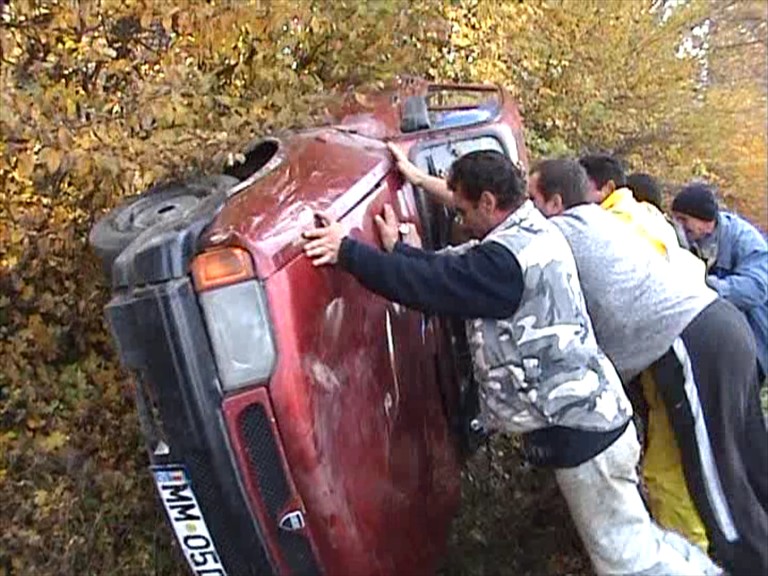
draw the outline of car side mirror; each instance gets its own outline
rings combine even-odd
[[[404,102],[400,128],[402,133],[408,133],[431,128],[431,125],[427,104],[425,97],[413,95],[406,98]]]

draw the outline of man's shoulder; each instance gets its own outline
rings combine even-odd
[[[519,248],[532,244],[565,241],[562,231],[552,222],[553,218],[546,218],[535,208],[532,213],[524,219],[509,227],[495,231],[487,236],[483,243],[494,242],[506,245],[511,244]]]
[[[747,220],[738,214],[731,212],[721,211],[719,212],[720,220],[720,224],[727,230],[732,230],[736,231],[741,230],[752,229],[755,227]]]
[[[439,249],[433,253],[437,256],[460,256],[480,246],[481,244],[478,240],[472,239],[463,243],[455,245],[449,245]]]
[[[764,250],[768,249],[768,244],[765,236],[759,229],[746,219],[734,213],[728,212],[720,212],[720,224],[723,230],[721,240],[730,243],[741,244],[744,248]]]
[[[557,216],[550,218],[550,221],[567,236],[569,232],[579,230],[600,231],[621,225],[623,224],[610,213],[596,204],[585,204],[572,207]]]

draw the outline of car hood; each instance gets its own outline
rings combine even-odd
[[[249,250],[254,259],[258,275],[262,278],[268,277],[300,253],[302,232],[314,226],[314,213],[321,209],[333,219],[340,219],[365,197],[387,173],[391,165],[390,156],[383,142],[356,134],[344,129],[330,127],[292,134],[281,141],[275,166],[249,184],[234,189],[234,193],[201,237],[201,248],[208,249],[220,245],[237,245]]]

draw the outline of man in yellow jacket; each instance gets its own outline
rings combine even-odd
[[[647,488],[652,516],[665,528],[678,531],[707,551],[708,541],[705,527],[690,496],[683,472],[681,457],[675,435],[650,370],[645,370],[639,378],[648,410],[645,453],[643,461],[643,476]],[[583,156],[580,160],[590,179],[590,200],[625,222],[650,243],[660,255],[676,265],[688,269],[692,282],[705,282],[705,264],[679,245],[674,229],[659,210],[649,203],[636,201],[631,190],[626,185],[626,177],[620,162],[611,156],[601,155]]]
[[[627,176],[627,187],[632,190],[635,200],[640,203],[647,203],[652,205],[664,214],[665,220],[671,225],[675,232],[679,245],[686,250],[690,250],[690,246],[684,229],[681,224],[664,212],[663,205],[663,197],[661,188],[655,178],[646,173],[636,172]]]

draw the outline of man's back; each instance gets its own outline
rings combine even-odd
[[[492,390],[499,386],[499,394],[481,394],[481,404],[487,404],[488,417],[497,421],[491,428],[520,432],[557,425],[582,430],[616,430],[628,420],[631,410],[615,370],[598,346],[578,280],[576,265],[567,242],[559,230],[528,201],[506,220],[485,237],[481,245],[492,243],[504,246],[519,263],[524,283],[523,296],[515,313],[504,319],[478,319],[468,322],[467,330],[477,381]]]
[[[579,205],[551,219],[562,231],[572,248],[587,305],[600,346],[612,361],[626,382],[663,355],[690,321],[709,304],[716,299],[716,294],[697,279],[693,279],[678,267],[670,264],[652,248],[650,244],[614,216],[596,205]]]

